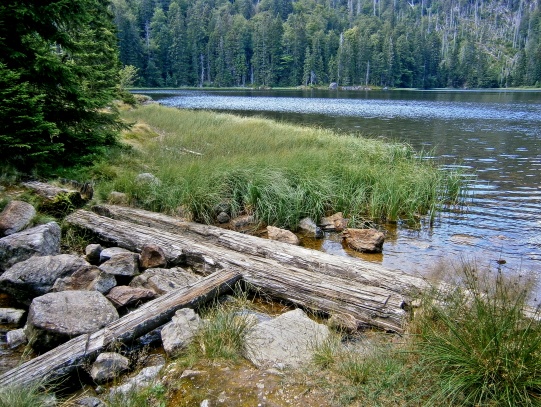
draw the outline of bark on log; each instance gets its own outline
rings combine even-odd
[[[204,241],[200,237],[194,238],[193,234],[183,233],[179,230],[175,233],[165,231],[161,228],[153,228],[103,217],[90,212],[79,210],[66,217],[66,223],[92,231],[103,241],[134,251],[140,251],[143,245],[153,243],[162,247],[169,261],[185,263],[193,267],[203,266],[207,270],[233,270],[242,274],[244,280],[253,286],[274,297],[286,300],[307,308],[333,315],[337,314],[355,320],[358,326],[372,326],[401,333],[403,329],[405,290],[395,290],[378,283],[385,278],[378,279],[377,270],[367,277],[366,272],[351,268],[350,264],[340,270],[337,263],[344,259],[331,257],[332,263],[327,263],[328,255],[321,257],[325,253],[304,249],[300,256],[315,257],[306,268],[297,267],[297,260],[292,260],[292,264],[287,264],[292,255],[280,253],[280,249],[289,250],[289,245],[269,246],[267,250],[274,248],[275,256],[261,257],[236,251]],[[251,246],[251,252],[269,243],[274,244],[279,243],[257,238],[256,243],[242,243]],[[229,237],[231,245],[235,245],[237,239],[242,240],[246,235],[235,233]],[[369,269],[361,260],[355,262],[359,268]],[[283,256],[281,263],[273,257]],[[311,268],[313,262],[318,262],[315,268]],[[403,284],[394,285],[402,288]]]
[[[15,385],[23,386],[34,383],[45,383],[58,379],[62,379],[86,362],[91,361],[101,352],[111,345],[118,343],[128,343],[139,337],[168,322],[177,310],[186,307],[193,308],[202,304],[218,295],[228,291],[241,277],[237,272],[222,272],[213,274],[186,288],[173,291],[145,304],[136,310],[92,334],[81,335],[5,373],[0,376],[0,387]]]
[[[347,279],[351,278],[368,285],[384,288],[404,294],[413,291],[421,291],[430,287],[425,279],[398,271],[390,270],[378,264],[367,262],[359,259],[337,256],[281,242],[273,241],[217,227],[182,220],[162,214],[133,208],[110,205],[96,205],[91,209],[100,215],[114,219],[138,224],[189,237],[203,244],[209,243],[242,253],[274,260],[283,265],[296,267],[307,270],[315,270],[326,275],[340,276]]]

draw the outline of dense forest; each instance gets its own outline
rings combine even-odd
[[[480,87],[541,86],[541,13],[538,0],[113,0],[113,10],[118,31],[121,63],[138,68],[139,85],[152,87],[205,86],[277,86],[328,85],[331,81],[343,85],[431,88],[436,87],[474,88]]]

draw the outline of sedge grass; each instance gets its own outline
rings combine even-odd
[[[122,112],[124,119],[137,124],[126,137],[137,149],[120,151],[113,161],[97,163],[92,171],[101,181],[97,188],[97,195],[104,199],[111,190],[127,193],[132,204],[152,210],[172,213],[180,207],[188,209],[197,221],[212,222],[215,215],[212,209],[220,202],[229,202],[235,215],[245,213],[253,214],[261,222],[294,229],[301,218],[308,216],[317,219],[330,212],[341,211],[350,218],[389,221],[414,218],[429,213],[446,202],[456,202],[461,190],[453,173],[438,170],[435,164],[420,159],[408,145],[335,134],[328,130],[300,127],[258,118],[241,118],[226,114],[186,111],[154,105]],[[139,172],[150,172],[160,179],[160,184],[139,183],[134,180]]]

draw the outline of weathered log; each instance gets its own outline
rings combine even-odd
[[[286,253],[279,263],[274,257],[279,256],[284,244],[273,247],[276,255],[267,257],[251,255],[251,251],[260,247],[259,243],[269,250],[272,246],[264,245],[280,243],[256,238],[247,254],[216,245],[178,229],[176,233],[165,231],[161,228],[153,228],[103,217],[87,211],[80,210],[73,213],[65,219],[68,224],[92,231],[103,241],[135,251],[140,251],[143,245],[153,243],[161,246],[170,262],[183,262],[193,267],[202,267],[208,271],[223,270],[234,270],[242,274],[244,280],[253,286],[274,297],[286,300],[304,307],[332,315],[342,315],[354,320],[358,326],[373,326],[383,329],[399,332],[403,330],[405,298],[405,290],[396,290],[377,283],[381,282],[374,271],[367,279],[362,271],[352,268],[350,264],[336,272],[328,270],[340,269],[332,256],[332,268],[325,262],[327,256],[317,257],[325,253],[303,249],[303,253],[308,257],[313,256],[322,262],[315,267],[300,268],[294,259],[290,265],[286,259],[295,258]],[[235,234],[230,237],[233,246],[237,238],[242,241],[243,234]],[[363,262],[359,260],[357,266],[362,267]]]
[[[129,343],[139,337],[168,322],[178,309],[188,307],[193,308],[205,303],[219,294],[226,292],[239,280],[240,274],[230,271],[213,274],[201,280],[186,288],[176,290],[166,294],[144,305],[120,319],[109,324],[104,328],[92,334],[81,335],[5,373],[0,376],[0,387],[14,385],[27,385],[33,383],[44,383],[63,378],[85,363],[96,358],[99,353],[111,345],[119,343]]]
[[[405,294],[414,290],[420,291],[429,288],[427,281],[420,277],[411,275],[400,271],[390,270],[380,265],[355,258],[337,256],[280,242],[263,239],[253,236],[213,226],[185,221],[162,214],[133,208],[110,205],[96,205],[91,209],[96,213],[113,219],[130,222],[190,237],[202,243],[210,243],[242,253],[274,260],[281,264],[308,270],[316,270],[326,275],[334,275],[343,277],[347,279],[351,278],[372,286],[385,288]]]

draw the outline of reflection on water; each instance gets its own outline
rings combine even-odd
[[[301,91],[160,91],[151,95],[162,104],[182,108],[228,111],[244,115],[257,115],[294,123],[326,127],[348,133],[358,133],[373,137],[407,142],[418,150],[429,151],[429,156],[448,167],[460,166],[471,180],[467,212],[442,212],[433,225],[423,224],[415,227],[399,223],[396,228],[386,225],[388,232],[383,256],[369,257],[362,255],[366,260],[377,261],[390,268],[423,273],[443,258],[474,257],[495,264],[497,260],[506,259],[506,269],[541,272],[541,92],[469,91],[371,91],[367,92]],[[307,245],[339,255],[357,255],[343,248],[338,237],[328,237],[322,242],[306,242]]]

